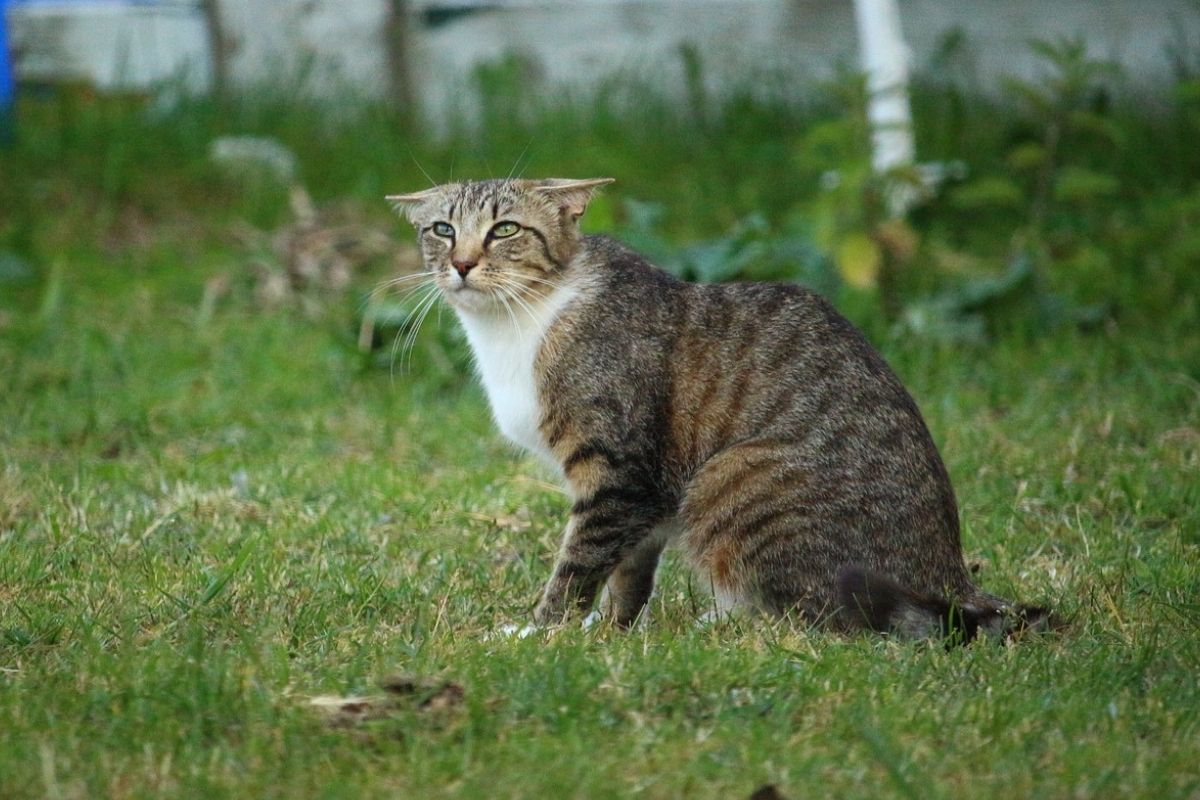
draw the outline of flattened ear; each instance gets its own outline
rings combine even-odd
[[[410,222],[414,222],[414,211],[427,202],[438,197],[442,192],[442,187],[433,187],[423,191],[409,194],[389,195],[384,198],[390,203],[395,211],[404,215]]]
[[[531,191],[549,196],[566,212],[574,219],[578,219],[583,214],[595,191],[600,187],[614,182],[613,178],[602,178],[583,180],[561,179],[547,179],[536,182]]]

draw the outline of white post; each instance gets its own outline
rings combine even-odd
[[[867,99],[868,119],[872,133],[872,166],[878,174],[885,175],[899,167],[912,166],[915,155],[908,91],[908,49],[904,42],[897,0],[854,0],[860,45],[861,63],[867,78]],[[889,198],[892,214],[902,215],[914,196],[910,186],[908,191],[892,191]]]

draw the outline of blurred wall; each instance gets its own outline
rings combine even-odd
[[[104,89],[144,89],[162,80],[177,79],[190,88],[200,90],[208,86],[210,70],[204,21],[194,2],[175,0],[154,3],[88,2],[54,2],[23,0],[0,1],[0,6],[6,6],[17,79],[26,82],[83,81]]]
[[[693,43],[703,55],[706,80],[712,87],[772,72],[789,82],[827,75],[836,64],[856,65],[852,0],[661,0],[644,2],[503,0],[489,2],[423,0],[408,3],[407,60],[411,81],[426,110],[436,116],[461,104],[475,65],[520,52],[529,83],[585,83],[619,68],[661,76],[669,86],[682,87],[681,43]],[[974,78],[986,86],[1002,73],[1032,74],[1037,66],[1026,45],[1030,38],[1085,35],[1093,54],[1121,61],[1134,79],[1149,82],[1167,73],[1166,44],[1184,37],[1200,49],[1200,13],[1194,0],[900,0],[905,29],[917,68],[933,63],[951,31],[962,31],[960,55],[941,68],[964,69],[973,63]],[[198,0],[142,0],[138,3],[23,0],[9,10],[19,77],[28,80],[68,76],[85,78],[102,87],[143,88],[176,75],[190,88],[204,88],[210,75],[209,44]],[[323,94],[386,95],[388,58],[384,23],[392,5],[386,0],[218,0],[228,42],[227,65],[233,83],[272,82],[304,86]]]
[[[302,79],[324,93],[348,87],[370,96],[383,96],[386,92],[387,61],[383,29],[388,3],[377,0],[220,0],[221,15],[230,40],[229,65],[234,81],[267,82],[278,80],[289,83]]]

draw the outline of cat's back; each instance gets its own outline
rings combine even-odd
[[[621,243],[608,237],[588,236],[582,259],[593,285],[568,321],[562,340],[572,340],[592,363],[625,375],[667,381],[679,408],[685,411],[720,406],[720,416],[742,418],[759,428],[789,410],[809,416],[849,404],[866,404],[861,413],[882,406],[920,419],[912,400],[888,365],[861,333],[824,298],[807,288],[787,283],[692,284],[676,279]]]
[[[744,283],[698,284],[685,282],[652,265],[642,255],[618,241],[605,236],[588,236],[581,258],[594,283],[592,302],[583,307],[583,328],[678,342],[681,346],[709,348],[714,344],[734,344],[734,353],[744,356],[776,351],[789,351],[802,358],[806,355],[828,362],[857,363],[873,374],[890,371],[865,338],[820,295],[804,287],[787,283]],[[776,363],[776,371],[787,363]]]
[[[854,459],[853,450],[878,449],[881,442],[898,457],[892,468],[945,474],[920,414],[907,390],[867,339],[823,297],[799,285],[780,283],[689,284],[670,276],[624,245],[606,237],[587,237],[583,258],[596,283],[563,332],[571,352],[564,370],[591,391],[625,399],[622,404],[630,414],[639,399],[655,398],[656,411],[669,418],[671,449],[688,469],[704,461],[710,454],[736,441],[765,436],[807,443],[832,457],[841,452],[847,461]]]
[[[743,395],[748,388],[781,395],[802,390],[804,395],[881,402],[916,411],[906,390],[867,339],[822,296],[802,286],[785,283],[694,284],[683,282],[647,262],[640,254],[611,238],[590,235],[586,240],[587,267],[597,279],[592,302],[584,306],[575,325],[576,333],[618,347],[642,346],[656,348],[675,383],[703,387],[697,406],[713,400],[725,378]]]

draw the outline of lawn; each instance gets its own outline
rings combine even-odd
[[[520,640],[495,634],[505,624],[528,619],[569,505],[547,473],[498,439],[450,314],[429,318],[409,353],[359,348],[363,297],[396,269],[387,256],[363,264],[344,291],[309,289],[268,303],[253,264],[272,257],[245,229],[273,230],[289,222],[284,193],[261,182],[238,184],[205,165],[201,143],[214,123],[131,125],[125,110],[29,109],[26,139],[0,158],[8,208],[0,210],[0,241],[10,254],[0,292],[0,797],[743,797],[770,782],[786,797],[1200,797],[1200,312],[1185,256],[1124,266],[1136,231],[1176,230],[1142,209],[1149,190],[1131,190],[1095,219],[1120,242],[1096,236],[1091,251],[1111,256],[1097,288],[1093,261],[1055,278],[1082,303],[1108,291],[1124,308],[1095,326],[996,324],[985,339],[928,339],[882,323],[871,292],[841,297],[912,390],[942,450],[960,498],[966,552],[989,591],[1058,608],[1069,627],[1013,646],[956,647],[836,636],[759,618],[697,626],[705,598],[676,561],[667,560],[648,624],[633,632],[570,627]],[[721,185],[721,166],[697,157],[705,142],[681,139],[658,184],[637,161],[637,134],[615,144],[593,126],[571,140],[581,153],[566,158],[543,146],[528,174],[619,172],[608,223],[621,230],[620,197],[648,197],[667,204],[666,242],[693,242],[723,231],[780,189],[771,160],[776,145],[741,111],[736,125],[704,134],[728,137],[738,188],[706,203],[686,187]],[[385,167],[366,136],[342,136],[323,158],[321,137],[283,123],[274,131],[299,153],[318,203],[385,232],[401,251],[412,236],[374,197],[422,184],[405,144],[390,143]],[[400,673],[419,683],[365,719],[330,718],[309,703],[316,696],[377,695],[379,681]],[[463,154],[455,170],[486,175],[486,158],[516,159],[520,146]],[[965,211],[915,222],[928,244]],[[958,241],[963,252],[990,253],[1010,236],[999,224],[989,241]],[[1167,189],[1187,220],[1190,172]],[[447,153],[420,143],[414,155],[445,172]],[[930,279],[913,277],[903,290],[918,298]]]

